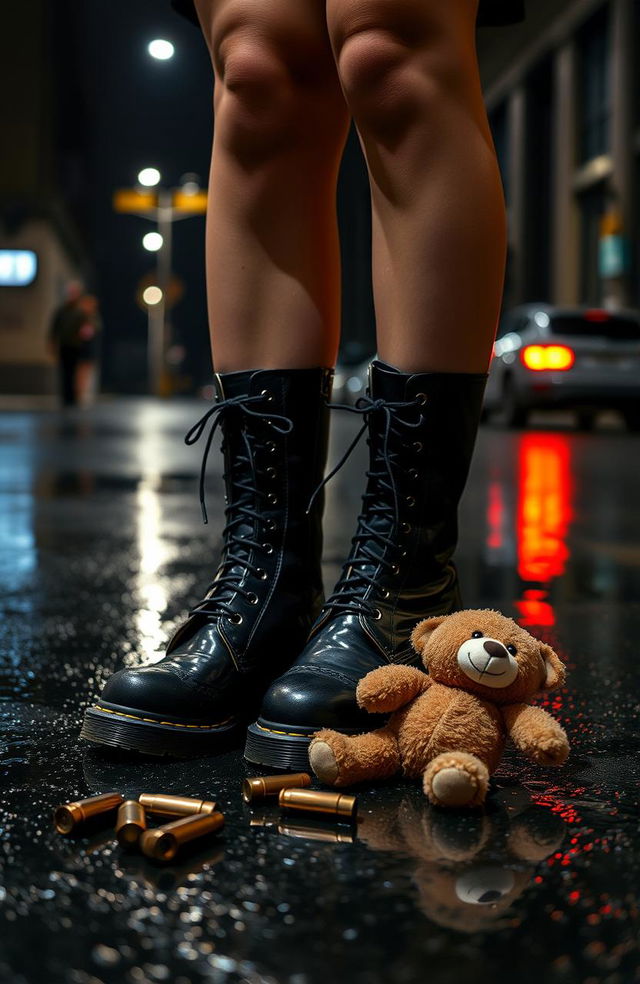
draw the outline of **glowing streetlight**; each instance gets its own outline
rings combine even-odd
[[[143,247],[150,252],[156,252],[161,249],[164,240],[162,235],[157,232],[150,232],[145,234],[142,240]]]
[[[148,287],[144,290],[142,295],[144,303],[150,306],[154,306],[160,303],[163,298],[163,291],[157,286],[153,285]]]
[[[153,187],[160,183],[161,175],[158,169],[152,167],[148,167],[141,170],[138,174],[138,183],[146,187]]]
[[[150,56],[157,60],[164,61],[172,58],[175,52],[174,46],[170,41],[163,39],[153,39],[148,45],[147,49]]]

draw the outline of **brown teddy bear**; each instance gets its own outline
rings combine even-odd
[[[485,800],[489,778],[499,763],[508,736],[526,756],[541,765],[562,765],[570,751],[565,731],[544,709],[528,704],[537,692],[553,690],[564,683],[565,669],[555,652],[501,613],[489,610],[468,610],[424,620],[414,628],[411,640],[428,673],[406,665],[386,665],[370,672],[358,683],[357,698],[361,706],[372,713],[393,713],[385,726],[367,734],[348,736],[328,729],[317,733],[309,746],[311,768],[322,782],[340,787],[370,779],[391,777],[401,769],[409,778],[423,777],[423,789],[432,804],[451,807],[480,806]]]

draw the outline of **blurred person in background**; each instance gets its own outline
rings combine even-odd
[[[54,312],[48,335],[49,351],[58,362],[60,395],[63,406],[88,405],[94,398],[96,386],[99,351],[99,338],[101,323],[97,298],[93,295],[85,292],[81,284],[75,281],[68,284],[65,302]]]
[[[370,730],[372,720],[356,703],[356,684],[367,672],[390,663],[417,665],[409,634],[418,620],[455,611],[462,606],[453,555],[457,539],[457,509],[471,461],[502,297],[506,247],[506,211],[499,169],[481,88],[475,41],[477,23],[508,23],[524,18],[522,0],[173,0],[173,4],[200,26],[211,55],[215,122],[207,218],[207,288],[217,399],[184,438],[190,445],[206,434],[200,492],[203,511],[206,461],[217,425],[222,426],[226,499],[222,557],[211,584],[170,639],[162,661],[123,669],[111,676],[98,702],[87,710],[82,735],[94,743],[158,754],[187,754],[213,750],[250,723],[245,754],[251,761],[278,768],[308,768],[309,738],[324,726],[351,734]],[[341,576],[325,602],[321,567],[323,478],[326,461],[330,391],[340,335],[341,279],[336,193],[339,166],[352,119],[366,159],[372,198],[373,276],[378,358],[370,365],[369,393],[348,410],[361,416],[370,451],[360,517]]]

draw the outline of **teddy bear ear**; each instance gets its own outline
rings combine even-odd
[[[544,662],[546,674],[542,684],[542,689],[546,691],[554,690],[564,684],[566,676],[565,666],[552,648],[548,645],[544,644],[540,644],[540,652]]]
[[[443,623],[448,616],[443,615],[423,620],[416,625],[411,634],[411,643],[416,652],[422,656],[424,648],[433,632]]]

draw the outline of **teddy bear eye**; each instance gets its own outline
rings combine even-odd
[[[508,652],[512,655],[516,655],[517,651],[517,649],[514,645],[510,644],[506,647]]]
[[[482,638],[484,634],[481,630],[476,630],[472,632],[472,638]]]

